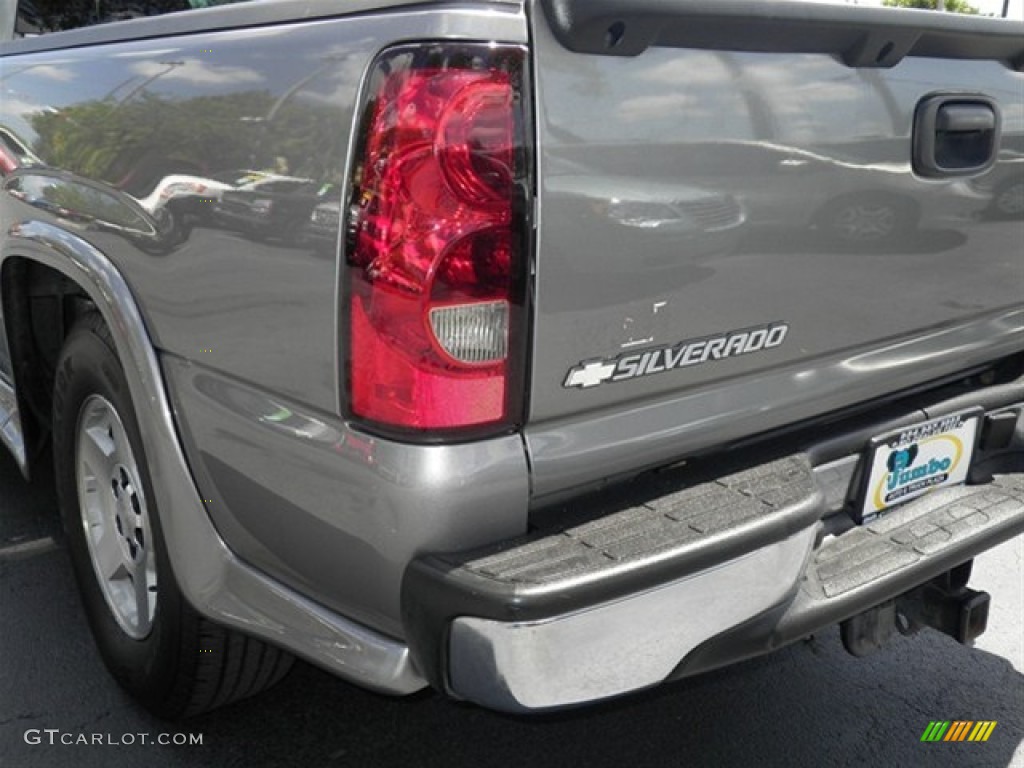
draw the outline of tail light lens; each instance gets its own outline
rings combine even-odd
[[[16,170],[21,165],[16,157],[1,146],[0,147],[0,175],[6,175]]]
[[[529,186],[522,84],[525,50],[518,46],[427,44],[393,49],[378,58],[371,73],[353,166],[346,246],[348,314],[347,362],[349,407],[353,417],[379,425],[414,431],[513,426],[522,410],[525,335],[526,235]]]

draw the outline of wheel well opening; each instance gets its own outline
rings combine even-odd
[[[59,354],[69,331],[81,315],[96,308],[83,288],[59,271],[23,257],[12,257],[4,261],[0,284],[3,288],[2,302],[3,314],[15,383],[18,394],[26,451],[31,466],[38,462],[48,441],[51,427],[53,386]]]

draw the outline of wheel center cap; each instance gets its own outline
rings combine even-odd
[[[112,493],[114,497],[114,524],[120,548],[125,562],[137,564],[142,560],[144,553],[142,527],[142,521],[137,508],[138,500],[134,487],[134,480],[125,467],[119,465],[115,468],[111,482]]]

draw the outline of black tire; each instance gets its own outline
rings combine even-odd
[[[272,685],[287,675],[294,657],[272,646],[227,629],[200,616],[185,600],[174,579],[159,523],[159,516],[127,382],[108,330],[99,315],[92,312],[79,320],[68,336],[59,359],[54,390],[53,439],[57,493],[72,564],[91,631],[104,662],[119,684],[155,715],[171,719],[197,714],[248,696]],[[86,426],[96,412],[117,415],[116,432],[129,451],[111,447],[112,488],[98,481],[102,473],[79,463],[79,444],[85,456],[89,432],[79,439],[80,422]],[[145,618],[137,598],[134,624],[115,608],[114,580],[100,577],[98,533],[104,526],[89,521],[107,519],[106,531],[121,549],[102,545],[106,553],[118,551],[146,567],[128,576],[132,563],[117,565],[119,595],[127,595],[141,578],[145,592],[156,596],[146,601]],[[114,427],[101,427],[98,435],[116,447]],[[145,514],[145,536],[131,520],[141,520],[138,503]],[[115,508],[116,526],[97,510]],[[122,514],[127,521],[123,527],[137,533],[122,534]],[[119,493],[129,500],[118,507]],[[115,501],[104,500],[108,492]]]

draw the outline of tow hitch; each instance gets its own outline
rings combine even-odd
[[[990,603],[990,594],[967,587],[973,561],[964,564],[901,596],[842,622],[841,635],[844,646],[851,655],[863,656],[876,650],[889,640],[896,630],[905,635],[914,634],[923,627],[930,627],[952,637],[962,644],[969,644],[986,630]]]

